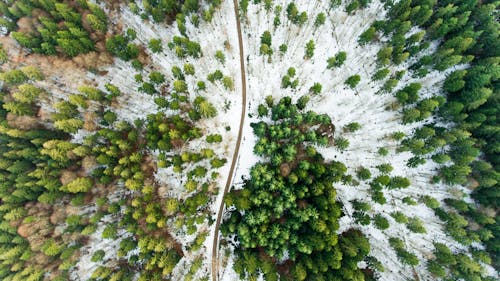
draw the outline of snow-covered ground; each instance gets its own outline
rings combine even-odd
[[[343,153],[332,147],[318,148],[327,160],[342,161],[348,168],[348,173],[353,175],[360,166],[370,169],[373,176],[378,176],[377,165],[389,163],[394,167],[391,176],[404,176],[411,180],[411,186],[402,190],[383,190],[388,203],[381,205],[371,200],[368,183],[363,181],[356,187],[337,183],[338,200],[344,203],[345,216],[341,218],[339,233],[352,227],[360,228],[370,240],[372,256],[376,257],[386,269],[380,276],[380,280],[400,280],[418,275],[419,280],[433,280],[425,268],[425,260],[432,256],[433,242],[442,242],[454,250],[464,250],[464,247],[443,232],[444,224],[435,216],[433,211],[422,204],[411,206],[402,203],[402,197],[411,197],[416,200],[423,195],[429,195],[440,201],[451,196],[452,190],[460,190],[466,195],[470,192],[465,187],[431,183],[431,179],[438,167],[432,160],[415,168],[406,167],[406,162],[412,155],[408,152],[396,153],[397,142],[387,137],[398,130],[410,136],[413,130],[430,120],[404,125],[400,122],[400,112],[385,109],[396,100],[391,94],[378,94],[385,80],[374,82],[370,80],[376,69],[376,55],[382,45],[378,43],[359,46],[357,42],[359,35],[367,29],[373,21],[383,19],[385,14],[381,0],[374,0],[367,8],[358,10],[349,16],[345,11],[345,3],[329,11],[329,1],[295,0],[298,10],[307,12],[309,19],[301,28],[286,19],[286,7],[291,0],[279,0],[272,3],[283,7],[280,14],[281,24],[274,28],[275,7],[267,12],[262,4],[249,4],[248,11],[242,22],[247,82],[247,117],[244,124],[242,142],[232,183],[235,188],[241,187],[242,179],[248,177],[249,169],[260,159],[252,153],[256,139],[249,124],[257,121],[257,108],[269,94],[276,99],[289,95],[296,99],[308,93],[311,86],[318,81],[322,86],[322,93],[312,97],[307,108],[330,116],[336,128],[335,136],[346,137],[351,144]],[[147,50],[151,63],[141,72],[145,76],[152,71],[159,71],[170,81],[175,80],[171,71],[172,67],[192,63],[195,67],[195,75],[185,77],[191,101],[198,95],[202,95],[215,105],[218,113],[217,117],[200,121],[197,126],[202,128],[204,135],[219,134],[224,138],[221,144],[207,144],[204,138],[191,141],[186,150],[197,151],[201,148],[212,148],[217,157],[226,158],[227,163],[216,171],[221,175],[214,181],[219,194],[210,199],[212,220],[216,219],[236,142],[241,110],[241,79],[236,24],[232,0],[224,0],[210,23],[200,20],[200,27],[195,27],[187,20],[186,27],[190,40],[200,43],[204,55],[200,58],[179,58],[167,46],[174,36],[180,36],[176,23],[171,26],[144,21],[124,6],[113,20],[125,28],[134,28],[138,34],[135,43],[147,46],[150,39],[161,39],[164,51],[155,54]],[[90,81],[98,88],[104,90],[104,85],[111,82],[123,92],[113,107],[119,119],[131,122],[159,111],[152,96],[138,91],[139,84],[134,79],[135,70],[130,63],[115,59],[114,63],[99,70],[108,72],[103,76],[90,73],[82,75],[81,70],[70,75],[71,81],[62,77],[50,77],[37,85],[51,92],[56,99],[66,99],[69,94],[77,92],[77,87]],[[208,231],[203,247],[195,253],[187,253],[174,270],[172,280],[183,280],[191,262],[198,256],[203,255],[203,265],[196,277],[210,275],[213,239],[214,227],[205,221],[193,236],[181,231],[173,231],[173,236],[186,248],[201,231]],[[101,238],[103,224],[89,239],[89,245],[83,248],[81,258],[72,274],[72,280],[86,280],[98,264],[89,260],[97,249],[105,249],[105,261],[115,255],[120,239],[112,241]],[[160,168],[154,176],[165,196],[184,200],[189,194],[183,188],[187,176],[174,173],[171,168]],[[359,226],[352,217],[354,211],[350,201],[355,199],[371,203],[370,215],[381,214],[390,221],[390,229],[380,230],[371,225]],[[448,72],[432,72],[424,78],[413,78],[405,73],[395,90],[414,82],[422,83],[421,96],[428,97],[437,94]],[[421,262],[414,268],[401,264],[388,242],[389,237],[398,237],[404,240],[408,250],[417,255]],[[415,235],[388,215],[394,211],[400,211],[409,217],[417,217],[424,221],[427,233]],[[222,246],[219,261],[219,280],[232,281],[239,279],[232,268],[235,256],[226,257]],[[234,89],[228,91],[220,82],[210,83],[206,76],[218,69],[234,79]],[[281,89],[281,80],[290,66],[296,69],[299,82],[297,89]],[[259,54],[261,33],[271,31],[273,54],[269,63],[268,57]],[[340,51],[347,52],[347,61],[339,68],[327,69],[327,59]],[[354,73],[361,75],[361,82],[353,89],[348,88],[343,82]],[[310,39],[315,42],[314,57],[304,60],[305,45]],[[344,133],[342,127],[352,122],[361,123],[361,129],[353,133]],[[321,11],[327,15],[326,23],[316,29],[313,21]],[[215,58],[216,50],[222,50],[227,58],[224,64]],[[391,73],[408,68],[408,62],[397,66],[390,66]],[[204,80],[207,88],[199,93],[196,83]],[[380,156],[377,152],[381,147],[389,149],[389,156]],[[283,56],[277,48],[282,44],[288,45],[288,50]],[[51,99],[42,107],[51,112]],[[102,222],[111,222],[117,218],[105,217]],[[485,266],[491,274],[497,274],[491,267]],[[79,140],[84,132],[79,132],[74,139]],[[126,237],[128,233],[120,232],[119,237]],[[158,151],[151,151],[155,157]]]
[[[181,36],[175,22],[169,26],[142,20],[140,16],[134,14],[124,5],[118,13],[113,14],[112,21],[122,27],[123,31],[129,28],[136,30],[137,36],[133,43],[145,46],[150,62],[142,71],[135,70],[130,63],[117,59],[110,65],[100,68],[107,73],[103,76],[87,73],[86,80],[92,81],[97,88],[104,90],[107,82],[116,86],[123,92],[112,106],[119,119],[131,122],[138,119],[145,119],[147,115],[156,113],[160,110],[154,102],[154,96],[139,91],[140,84],[135,81],[134,74],[142,74],[145,78],[152,71],[157,71],[165,75],[167,81],[175,81],[171,70],[175,65],[182,69],[184,64],[189,63],[195,66],[195,74],[185,76],[191,101],[201,94],[216,107],[218,115],[214,118],[201,120],[195,125],[202,129],[203,135],[218,134],[222,135],[223,143],[206,144],[205,137],[190,141],[184,150],[196,152],[203,148],[213,149],[216,157],[228,160],[224,166],[216,170],[220,175],[215,181],[215,189],[219,191],[211,200],[210,211],[214,222],[220,204],[236,141],[241,110],[241,76],[239,64],[239,52],[236,27],[236,21],[232,1],[224,1],[216,11],[211,22],[200,21],[199,27],[194,27],[188,18],[186,24],[189,39],[200,44],[203,55],[199,58],[180,58],[166,46],[176,36]],[[173,237],[186,249],[200,232],[208,231],[208,234],[202,248],[194,253],[185,251],[185,255],[173,271],[172,280],[182,280],[193,260],[201,254],[203,258],[203,266],[194,277],[198,278],[209,275],[211,262],[214,227],[206,222],[197,226],[199,231],[189,236],[184,231],[175,229],[171,220]],[[155,175],[155,179],[158,184],[164,198],[186,199],[191,193],[185,192],[186,173],[180,174],[173,172],[172,168],[159,168]],[[85,280],[95,268],[96,264],[89,261],[95,249],[108,242],[107,250],[115,249],[118,241],[112,244],[101,238],[101,228],[89,238],[91,245],[83,251],[78,267],[73,273],[73,278]],[[234,89],[225,89],[221,82],[212,83],[207,80],[207,75],[219,69],[225,76],[233,77]],[[150,39],[160,39],[164,50],[159,53],[152,53],[147,47]],[[223,50],[225,57],[225,64],[215,58],[216,50]],[[197,81],[204,81],[207,89],[203,91],[197,90]],[[62,93],[60,98],[65,98],[69,93]],[[151,151],[153,156],[158,156],[158,151]],[[208,161],[199,162],[209,167]],[[76,92],[76,87],[69,92]]]
[[[210,209],[214,222],[221,202],[224,188],[233,153],[237,135],[241,110],[241,81],[239,63],[239,50],[237,40],[236,22],[232,1],[224,1],[209,23],[201,20],[197,28],[187,21],[187,33],[191,41],[198,42],[201,46],[203,56],[199,58],[178,58],[173,51],[168,49],[167,45],[174,36],[181,36],[175,23],[171,26],[146,22],[126,9],[121,12],[120,22],[127,28],[134,28],[137,32],[137,41],[146,47],[150,39],[161,39],[164,47],[162,52],[156,54],[149,52],[152,63],[147,67],[152,70],[159,71],[166,76],[167,81],[175,81],[171,71],[173,66],[182,67],[186,62],[195,65],[195,74],[185,77],[191,100],[198,94],[202,95],[217,107],[218,116],[214,118],[202,120],[196,124],[202,129],[204,135],[217,134],[222,135],[223,142],[219,144],[207,144],[204,137],[190,142],[187,150],[197,151],[201,148],[210,148],[214,150],[216,156],[227,159],[226,165],[216,170],[220,175],[216,181],[216,187],[219,191],[217,197],[212,199]],[[188,195],[183,188],[187,176],[174,173],[171,168],[159,168],[156,174],[156,181],[161,185],[167,187],[165,197],[171,197],[182,199]],[[149,95],[141,94],[137,97],[130,97],[119,113],[124,118],[144,118],[147,114],[156,112],[156,107]],[[209,272],[212,254],[212,246],[214,231],[213,225],[207,225],[199,228],[210,232],[206,238],[201,251],[204,258],[203,266],[200,272]],[[234,84],[234,89],[228,91],[220,82],[210,83],[207,79],[207,75],[221,69],[223,74],[232,77]],[[174,270],[173,280],[181,280],[194,256],[188,253]],[[184,247],[194,240],[195,235],[186,235],[181,232],[174,236]],[[226,56],[224,65],[214,57],[217,50],[222,50]],[[197,81],[204,81],[206,85],[206,91],[197,91]],[[135,93],[138,85],[131,85]],[[132,80],[130,71],[128,80]]]
[[[257,120],[256,115],[258,105],[264,102],[266,96],[271,95],[277,99],[286,95],[296,98],[308,94],[310,87],[318,81],[322,86],[322,93],[312,97],[306,109],[328,114],[336,127],[335,135],[347,138],[351,144],[343,153],[332,147],[317,149],[328,160],[340,161],[348,167],[348,173],[353,175],[360,166],[370,169],[373,177],[378,175],[377,165],[388,163],[394,166],[390,176],[405,176],[411,181],[411,186],[402,190],[383,190],[388,203],[382,205],[372,202],[368,182],[360,182],[359,186],[351,186],[340,183],[335,185],[338,191],[338,200],[344,202],[346,215],[341,219],[339,233],[353,227],[361,229],[371,241],[371,256],[376,257],[384,266],[386,270],[380,274],[380,280],[400,280],[417,276],[421,280],[434,280],[425,268],[426,260],[432,257],[433,242],[445,243],[453,250],[467,249],[444,233],[444,224],[433,212],[422,203],[412,206],[402,203],[402,198],[410,197],[417,201],[421,196],[430,195],[439,201],[452,196],[450,190],[460,190],[466,195],[470,191],[464,187],[430,183],[438,167],[434,162],[430,161],[415,168],[406,167],[406,161],[413,156],[410,152],[396,153],[397,142],[387,137],[398,131],[411,135],[414,129],[432,120],[403,125],[399,111],[389,110],[385,108],[396,100],[392,94],[378,94],[385,80],[373,82],[371,78],[376,71],[376,55],[383,44],[377,43],[359,46],[357,42],[359,36],[376,20],[384,19],[385,12],[381,1],[373,1],[367,8],[356,11],[353,15],[346,15],[345,4],[328,12],[328,1],[294,1],[300,12],[305,11],[309,19],[301,28],[286,19],[286,6],[292,1],[274,1],[274,5],[281,5],[283,9],[280,15],[281,23],[276,29],[273,25],[274,9],[266,12],[263,4],[249,4],[247,15],[243,18],[244,44],[247,67],[249,108],[237,167],[233,182],[234,188],[240,188],[243,176],[248,178],[249,170],[259,159],[252,152],[256,140],[249,125]],[[408,73],[404,75],[395,90],[414,82],[421,83],[420,97],[425,98],[438,94],[446,75],[455,69],[450,69],[445,72],[434,71],[423,78],[412,78]],[[381,214],[389,220],[390,228],[380,231],[371,224],[367,226],[358,225],[352,217],[353,209],[350,201],[356,199],[367,202],[372,206],[369,215]],[[389,237],[397,237],[403,239],[408,250],[418,256],[420,264],[414,268],[401,264],[388,242]],[[404,224],[398,224],[389,214],[394,211],[400,211],[409,217],[421,218],[428,233],[418,234],[410,232]],[[298,73],[293,79],[298,78],[300,83],[297,89],[281,89],[281,80],[289,67],[294,67]],[[264,31],[270,31],[272,38],[272,48],[274,52],[269,63],[268,57],[260,54],[260,37]],[[339,68],[327,69],[327,59],[341,51],[347,52],[347,61]],[[349,88],[343,82],[354,73],[361,75],[361,81],[354,90]],[[312,39],[315,43],[314,57],[304,60],[305,44]],[[327,16],[326,24],[316,29],[313,24],[316,15],[323,11]],[[361,124],[361,129],[352,133],[344,133],[341,128],[352,122]],[[234,280],[234,270],[225,268],[223,281]],[[398,66],[390,66],[391,73],[408,68],[409,61]],[[283,56],[277,47],[287,43],[288,51]],[[381,156],[376,152],[383,147],[389,149],[389,155]],[[496,274],[492,267],[486,266],[490,273]],[[435,49],[437,44],[432,44],[428,51]],[[468,65],[460,65],[455,68],[466,68]]]

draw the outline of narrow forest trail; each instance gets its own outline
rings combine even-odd
[[[238,36],[240,63],[241,82],[242,90],[242,100],[241,104],[242,108],[240,117],[240,121],[237,140],[233,155],[230,169],[227,178],[221,203],[220,204],[215,225],[212,253],[212,281],[218,281],[218,273],[219,257],[218,253],[219,247],[219,233],[224,207],[224,199],[230,188],[239,153],[239,150],[242,138],[243,128],[246,112],[247,103],[246,100],[246,80],[242,34],[239,13],[238,0],[233,0],[234,9],[236,20],[236,24]]]

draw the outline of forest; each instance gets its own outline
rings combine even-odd
[[[257,278],[257,272],[263,272],[265,280],[278,280],[278,275],[285,280],[359,280],[364,273],[355,266],[368,255],[370,247],[368,241],[359,230],[351,229],[337,235],[338,219],[342,214],[341,205],[336,199],[336,191],[333,184],[346,179],[346,167],[340,162],[326,162],[313,145],[327,145],[333,143],[334,126],[328,116],[309,111],[303,111],[309,97],[303,96],[293,105],[290,97],[282,97],[275,105],[272,96],[268,96],[265,104],[259,105],[259,118],[271,117],[272,122],[262,122],[250,124],[258,138],[253,152],[265,159],[251,168],[249,178],[241,190],[233,190],[225,199],[228,206],[234,205],[236,209],[221,230],[224,235],[236,235],[241,248],[235,267],[241,278]]]
[[[498,214],[500,168],[498,116],[500,93],[498,0],[344,0],[305,1],[241,0],[129,0],[125,1],[49,0],[6,0],[0,2],[0,280],[80,280],[215,280],[498,280],[500,220]]]

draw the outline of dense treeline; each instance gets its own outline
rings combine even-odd
[[[385,58],[385,65],[391,61],[395,64],[399,64],[407,58],[413,56],[419,59],[409,68],[415,76],[423,77],[433,70],[443,71],[458,64],[469,64],[468,68],[455,70],[449,74],[442,87],[447,99],[437,96],[426,99],[419,98],[417,85],[410,85],[395,94],[399,102],[404,105],[403,122],[408,123],[422,120],[434,114],[442,120],[453,124],[450,128],[429,124],[417,130],[413,136],[404,140],[402,149],[412,151],[415,156],[407,163],[410,167],[424,163],[429,158],[442,165],[440,176],[447,184],[467,184],[474,189],[473,196],[483,207],[470,205],[465,209],[456,209],[448,214],[441,208],[438,216],[445,221],[454,232],[449,234],[462,243],[469,244],[473,241],[484,241],[494,261],[498,261],[499,250],[497,237],[499,220],[494,214],[498,211],[499,193],[499,176],[498,147],[499,133],[497,120],[499,105],[498,79],[500,75],[499,57],[499,24],[496,19],[497,2],[487,1],[464,1],[404,0],[396,3],[387,2],[389,20],[377,21],[360,38],[363,42],[375,40],[374,32],[380,32],[390,36],[386,47],[381,50],[380,56]],[[428,48],[431,40],[443,40],[434,54],[420,55],[421,51]],[[408,37],[404,37],[412,26],[419,26],[422,30]],[[451,217],[459,217],[462,223],[458,224]],[[481,233],[490,233],[487,235],[477,235],[477,224]],[[454,229],[462,229],[458,233]]]
[[[103,127],[94,135],[88,139],[100,167],[94,170],[93,174],[103,185],[121,181],[131,193],[121,200],[118,208],[123,210],[123,217],[119,218],[118,226],[110,225],[109,235],[103,238],[115,239],[118,230],[122,229],[134,235],[123,240],[120,244],[119,256],[103,264],[93,275],[94,279],[101,280],[111,276],[126,276],[131,277],[130,272],[140,272],[140,280],[161,280],[170,278],[173,269],[186,250],[195,253],[201,248],[207,233],[198,231],[198,226],[210,221],[209,203],[213,192],[213,185],[218,176],[216,170],[225,164],[226,160],[218,157],[212,149],[205,147],[194,150],[186,148],[188,143],[203,136],[201,129],[195,126],[198,119],[214,117],[218,111],[203,96],[198,96],[191,102],[185,79],[195,71],[193,65],[185,65],[184,71],[175,65],[171,70],[177,81],[168,81],[163,73],[153,71],[144,79],[141,74],[136,75],[136,80],[143,82],[137,90],[153,96],[160,111],[155,114],[149,114],[145,120],[137,120],[132,124],[117,120],[116,115],[109,111],[103,113]],[[156,168],[170,168],[175,173],[181,174],[188,179],[184,183],[185,195],[164,199],[160,191],[160,186],[153,181]],[[172,236],[172,231],[177,229],[190,235],[197,234],[196,239],[185,250]],[[109,84],[105,86],[109,95],[121,95],[119,88]],[[207,143],[221,142],[220,135],[207,136]],[[149,153],[150,150],[156,150],[159,154],[156,164]],[[139,249],[138,255],[127,256],[129,251]],[[120,268],[113,267],[113,262],[121,264]],[[173,85],[170,91],[167,85]]]
[[[90,139],[97,162],[101,167],[94,170],[93,175],[102,184],[108,184],[118,181],[124,183],[125,187],[133,192],[129,196],[125,196],[117,205],[109,203],[107,210],[114,208],[116,213],[123,208],[124,215],[119,220],[118,225],[111,224],[106,227],[103,233],[103,238],[110,239],[117,239],[117,229],[125,229],[133,235],[121,241],[118,257],[114,257],[123,266],[119,269],[102,267],[93,273],[92,277],[99,280],[111,275],[132,278],[131,272],[141,272],[139,280],[151,280],[157,278],[162,278],[169,275],[175,265],[183,254],[176,242],[172,239],[166,227],[167,202],[159,200],[158,187],[151,179],[154,169],[150,158],[144,153],[145,143],[141,123],[129,124],[125,122],[115,123],[116,129],[106,128],[101,129]],[[127,258],[128,252],[137,248],[139,252]]]
[[[368,241],[359,230],[353,229],[337,235],[338,219],[341,215],[341,205],[336,200],[336,192],[333,184],[346,178],[346,167],[340,162],[326,162],[312,145],[327,145],[333,142],[334,127],[328,115],[319,115],[311,111],[302,112],[309,98],[303,97],[294,105],[289,97],[284,97],[274,104],[272,97],[267,97],[267,105],[259,105],[259,117],[270,117],[272,121],[268,123],[262,121],[251,124],[258,139],[254,149],[255,153],[264,159],[251,168],[250,178],[246,180],[243,189],[231,191],[225,199],[227,205],[236,208],[221,229],[224,235],[235,235],[239,243],[238,258],[235,264],[235,268],[242,278],[246,276],[254,279],[262,271],[266,280],[364,280],[364,273],[357,267],[357,263],[365,258],[370,248]]]
[[[209,204],[218,174],[216,170],[227,162],[208,147],[187,150],[189,141],[203,136],[195,121],[216,116],[217,110],[204,96],[189,94],[187,77],[196,73],[193,64],[172,67],[173,81],[168,81],[162,72],[145,72],[139,57],[146,51],[134,43],[136,32],[130,29],[123,35],[108,36],[105,46],[110,53],[131,63],[140,73],[134,76],[140,91],[152,96],[160,111],[134,123],[120,121],[110,106],[121,93],[118,87],[107,83],[106,91],[87,86],[54,105],[55,113],[45,117],[38,104],[49,94],[35,84],[44,77],[36,68],[26,67],[1,73],[0,114],[0,280],[69,280],[68,272],[77,262],[80,249],[103,222],[104,215],[114,217],[101,234],[103,239],[120,239],[118,257],[105,260],[104,250],[94,252],[91,260],[101,265],[92,275],[92,280],[131,280],[139,274],[139,280],[160,280],[170,278],[173,269],[186,250],[195,252],[201,248],[207,232],[198,232],[198,226],[211,221]],[[379,93],[391,92],[406,71],[398,71],[390,76],[389,64],[398,65],[415,57],[409,70],[414,77],[422,77],[433,71],[443,71],[459,64],[467,64],[450,73],[443,85],[444,96],[420,97],[421,84],[407,84],[394,94],[405,124],[425,120],[434,115],[438,122],[425,124],[408,137],[395,133],[393,138],[401,141],[398,151],[411,151],[414,155],[406,165],[414,167],[431,160],[441,165],[439,175],[431,180],[451,184],[465,184],[474,189],[473,195],[482,206],[451,197],[441,203],[429,196],[418,198],[444,222],[446,233],[468,249],[451,251],[445,244],[434,243],[434,256],[427,261],[427,268],[435,278],[474,280],[489,280],[482,269],[482,263],[498,265],[499,239],[498,199],[499,195],[498,130],[498,43],[497,1],[475,1],[402,0],[385,2],[390,19],[376,22],[357,39],[361,46],[385,37],[389,39],[377,55],[378,70],[372,80],[387,79]],[[232,191],[225,200],[227,205],[236,208],[222,227],[223,235],[235,235],[239,244],[235,269],[243,277],[255,278],[262,272],[267,280],[362,280],[371,274],[370,269],[362,271],[356,267],[364,259],[371,269],[376,262],[367,255],[371,246],[360,230],[352,229],[336,235],[342,205],[335,200],[334,182],[354,182],[342,162],[326,162],[313,146],[334,144],[342,151],[350,145],[346,138],[333,139],[333,126],[328,116],[303,111],[308,99],[304,95],[294,105],[287,96],[276,104],[269,96],[258,108],[259,117],[272,121],[251,124],[259,139],[253,151],[264,159],[254,166],[242,190]],[[64,54],[71,57],[94,50],[107,31],[107,20],[103,9],[87,1],[19,0],[0,2],[0,24],[24,47],[46,55]],[[189,39],[186,27],[187,20],[197,27],[200,15],[209,22],[221,1],[180,1],[142,1],[143,11],[132,0],[128,5],[133,12],[157,22],[176,22],[181,36],[174,36],[166,46],[180,58],[203,56],[200,44]],[[409,179],[387,175],[393,167],[379,165],[381,174],[369,182],[372,201],[381,204],[387,203],[382,190],[409,187]],[[159,186],[151,179],[158,166],[182,175],[184,187],[182,198],[162,198]],[[390,227],[386,215],[366,215],[369,203],[353,201],[355,221],[362,225],[374,224],[380,231]],[[402,263],[413,266],[419,263],[417,256],[406,249],[403,240],[394,237],[388,240]],[[414,233],[426,233],[422,220],[393,211],[391,216]],[[286,8],[286,17],[294,25],[303,26],[309,17],[291,2]],[[220,81],[226,89],[234,89],[232,78],[217,70],[206,77],[210,83]],[[171,236],[172,228],[197,237],[185,249]],[[273,54],[271,32],[265,31],[260,38],[262,56]],[[282,88],[300,87],[292,66],[282,78]],[[346,52],[340,52],[328,59],[328,70],[340,67],[346,60]],[[349,15],[370,3],[356,0],[345,6]],[[314,58],[315,43],[312,39],[304,47],[304,59]],[[357,172],[358,180],[369,180],[372,172],[362,166]],[[152,53],[163,52],[160,39],[148,42]],[[361,80],[360,75],[352,75],[344,83],[354,89]],[[432,40],[440,40],[436,53],[423,55]],[[95,205],[97,209],[90,214],[76,213],[81,205]],[[79,145],[70,141],[71,135],[84,131],[86,136]],[[274,26],[280,25],[281,6],[276,6]],[[315,83],[309,90],[311,94],[321,94],[321,84]],[[314,24],[316,28],[325,22],[325,14],[319,13]],[[206,136],[208,144],[221,141],[221,135]],[[222,50],[214,54],[222,65],[226,60]],[[205,81],[197,81],[198,95],[205,89]],[[353,123],[343,129],[348,132],[360,129]],[[491,255],[479,248],[477,242],[484,242]],[[110,193],[118,193],[119,200],[106,200]],[[150,150],[158,152],[158,163],[154,163]],[[412,198],[404,197],[402,203],[417,204]],[[413,25],[422,29],[407,37]],[[240,1],[242,12],[246,12],[247,1]],[[282,55],[288,50],[284,44],[278,47]],[[191,275],[199,265],[198,260],[189,270]],[[271,9],[272,1],[265,0],[266,11]]]
[[[107,17],[105,13],[98,5],[85,1],[25,0],[20,0],[16,1],[4,1],[0,2],[0,25],[6,28],[20,45],[29,49],[36,53],[40,53],[48,55],[63,54],[72,57],[80,54],[87,53],[95,49],[95,43],[104,39],[104,35],[107,30]]]
[[[1,218],[0,237],[0,280],[42,280],[47,272],[52,280],[65,280],[69,278],[68,271],[77,261],[79,248],[85,243],[85,236],[80,232],[87,222],[76,215],[77,226],[71,222],[68,213],[71,208],[55,207],[53,203],[64,202],[76,205],[82,198],[77,194],[84,194],[93,184],[93,180],[81,170],[81,164],[90,149],[84,145],[69,143],[69,135],[60,130],[53,129],[37,118],[40,111],[38,101],[46,98],[48,94],[44,90],[32,85],[33,81],[43,79],[42,73],[32,67],[25,67],[0,74],[4,85],[2,91],[0,105],[0,214]]]
[[[177,66],[171,70],[179,80],[174,81],[172,92],[166,92],[168,82],[160,72],[151,72],[148,80],[140,88],[150,87],[159,109],[169,108],[168,114],[164,111],[133,123],[121,122],[110,106],[122,92],[116,85],[106,84],[103,90],[88,86],[80,86],[77,92],[53,104],[55,112],[47,115],[41,111],[40,102],[54,101],[52,96],[30,82],[43,79],[43,75],[34,67],[26,67],[1,73],[0,77],[3,82],[0,172],[2,179],[1,189],[2,235],[1,246],[5,253],[0,258],[4,262],[1,273],[4,280],[30,278],[26,280],[42,280],[48,271],[53,278],[69,279],[68,272],[79,259],[78,249],[87,242],[86,236],[94,234],[103,224],[102,239],[121,239],[124,232],[129,234],[119,244],[118,257],[106,257],[102,249],[93,253],[92,261],[101,264],[92,275],[92,280],[130,280],[138,271],[140,280],[157,280],[168,279],[173,269],[184,253],[182,246],[172,238],[171,230],[178,229],[198,236],[186,249],[193,253],[200,250],[208,233],[198,231],[198,226],[210,221],[209,202],[215,191],[214,182],[218,177],[217,169],[225,164],[226,160],[218,157],[212,149],[203,146],[196,150],[186,150],[186,144],[191,140],[202,137],[202,131],[194,124],[198,119],[215,117],[217,110],[204,97],[199,96],[190,101],[184,80],[195,68],[187,64],[184,72]],[[163,199],[158,185],[153,179],[157,167],[172,167],[174,172],[186,175],[186,197]],[[95,205],[95,212],[75,215],[75,208]],[[85,136],[80,145],[70,141],[71,134],[84,132]],[[207,143],[217,143],[222,141],[221,135],[208,135]],[[159,162],[155,164],[149,152],[150,148],[159,151]],[[111,195],[119,197],[113,200],[105,199]],[[112,216],[112,221],[102,219]],[[135,249],[135,255],[128,254]]]
[[[499,70],[498,63],[498,35],[499,25],[496,19],[498,3],[493,1],[468,1],[405,0],[401,1],[384,1],[388,14],[388,19],[376,21],[357,39],[360,46],[376,41],[384,44],[376,56],[378,69],[372,77],[373,81],[386,80],[378,93],[391,93],[407,71],[416,79],[460,65],[455,71],[450,72],[443,86],[444,95],[439,94],[422,98],[421,85],[418,81],[402,87],[394,93],[397,102],[390,104],[388,108],[402,109],[402,123],[407,124],[432,119],[409,136],[396,132],[389,137],[402,142],[396,152],[410,151],[414,154],[407,162],[407,167],[415,167],[430,161],[439,164],[439,174],[431,179],[433,183],[465,184],[474,190],[473,195],[482,205],[465,203],[459,194],[448,195],[459,199],[447,199],[442,206],[439,201],[429,196],[419,198],[420,202],[435,210],[436,216],[443,221],[446,233],[460,243],[469,247],[468,251],[458,253],[461,259],[435,277],[464,278],[468,280],[488,280],[480,263],[490,264],[498,262],[498,221],[496,217],[499,192],[498,185],[498,85]],[[391,188],[391,181],[401,188],[409,187],[409,181],[401,177],[389,178],[386,167],[380,166],[381,175],[369,182],[372,201],[383,205],[387,201],[382,192],[383,187]],[[403,213],[395,215],[399,223],[404,223],[411,232],[426,233],[425,225],[416,217],[406,217]],[[418,258],[394,240],[394,247],[399,258],[407,264],[419,264]],[[290,22],[301,25],[307,20],[307,14],[299,12],[295,4],[287,5],[287,17]],[[265,31],[260,38],[261,48],[259,53],[271,55],[271,32]],[[282,88],[296,88],[300,81],[294,78],[295,68],[282,77]],[[355,13],[356,9],[367,6],[370,1],[351,1],[345,8],[349,14]],[[329,70],[340,66],[345,58],[342,52],[327,60]],[[357,222],[364,225],[370,224],[370,216],[360,209],[354,213]],[[388,227],[387,220],[379,214],[372,218],[376,227],[383,230]],[[344,83],[354,89],[361,78],[354,74]],[[391,74],[388,67],[395,68],[412,58],[409,69],[400,69]],[[281,6],[276,6],[274,23],[275,29],[281,22],[280,18]],[[363,168],[358,175],[359,179],[366,180],[371,176],[369,170]],[[341,137],[336,139],[337,148],[348,146],[348,140]],[[477,248],[477,242],[486,244],[492,258],[485,252]],[[402,202],[409,205],[418,204],[413,198],[405,197]],[[271,1],[254,1],[258,3],[264,2],[266,12],[272,9]],[[240,1],[242,13],[246,13],[248,1]],[[434,54],[428,51],[432,41],[438,45]],[[313,55],[314,45],[309,43],[309,49],[309,57]],[[316,27],[322,23],[319,13],[318,17]],[[265,108],[261,106],[258,114],[265,113]],[[331,1],[332,8],[340,1]],[[321,88],[316,92],[312,86],[311,93],[321,92]],[[478,262],[469,258],[468,253],[472,255]],[[379,154],[388,153],[379,150]]]
[[[142,20],[151,19],[156,23],[165,22],[169,24],[175,21],[179,31],[183,36],[187,36],[186,20],[189,20],[194,26],[198,27],[200,22],[200,17],[207,22],[211,21],[216,10],[222,2],[221,0],[165,0],[161,1],[153,0],[134,0],[128,1],[128,5],[132,12],[141,16]],[[137,3],[137,2],[142,3],[142,10]],[[201,8],[206,7],[206,10]]]
[[[103,90],[88,86],[79,87],[78,92],[54,103],[54,97],[28,82],[44,78],[36,69],[29,67],[1,73],[4,89],[2,108],[1,170],[2,184],[1,195],[2,235],[1,244],[2,254],[1,280],[68,280],[70,271],[79,260],[79,248],[87,243],[89,235],[94,235],[103,226],[102,238],[120,241],[117,256],[111,256],[101,249],[93,250],[91,261],[98,265],[90,280],[168,280],[175,266],[187,250],[192,255],[198,255],[208,234],[203,228],[212,223],[209,203],[216,191],[217,169],[225,165],[226,159],[218,157],[210,145],[187,149],[188,142],[203,136],[202,130],[196,127],[196,121],[218,115],[215,107],[202,95],[204,81],[198,81],[199,90],[196,96],[188,92],[186,77],[193,75],[195,70],[192,64],[171,68],[175,81],[168,81],[166,75],[157,71],[146,72],[143,67],[145,50],[142,46],[134,43],[136,32],[129,28],[122,34],[107,36],[105,45],[107,52],[131,63],[139,73],[133,77],[140,85],[137,90],[153,96],[160,112],[132,123],[121,121],[113,108],[122,92],[115,85],[106,84]],[[39,53],[50,55],[61,54],[72,56],[94,50],[96,41],[104,41],[107,24],[106,14],[98,6],[84,1],[50,1],[10,1],[1,3],[2,23],[21,45]],[[185,16],[192,13],[191,22],[197,21],[199,3],[195,1],[176,2],[175,15],[182,36],[175,36],[168,46],[180,57],[201,57],[201,48],[198,43],[190,41],[185,33]],[[185,192],[168,199],[153,178],[156,168],[169,168],[187,179],[182,182]],[[191,243],[182,246],[173,237],[173,231],[197,236]],[[46,98],[45,104],[52,104],[55,112],[40,119],[40,102]],[[210,9],[203,14],[206,20],[210,19],[221,1],[210,1]],[[163,48],[160,40],[149,43],[152,51],[161,52]],[[223,76],[221,80],[226,88],[233,89],[232,77]],[[211,135],[206,137],[209,144],[222,142],[221,135]],[[193,277],[201,266],[200,259],[190,267],[189,274]],[[71,143],[72,134],[82,134],[81,144]],[[35,27],[28,33],[23,25],[27,21]],[[158,160],[149,153],[152,149],[159,152]],[[156,1],[153,6],[161,6],[169,1]],[[82,206],[92,206],[91,211],[82,212]],[[146,13],[154,12],[145,4]],[[162,20],[169,20],[166,13]]]

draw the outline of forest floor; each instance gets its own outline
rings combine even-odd
[[[219,231],[224,208],[224,197],[228,192],[232,183],[233,175],[237,162],[242,136],[247,104],[246,101],[246,81],[244,57],[242,34],[239,13],[238,2],[237,0],[233,0],[235,16],[236,18],[236,25],[238,37],[240,64],[242,98],[241,107],[242,105],[238,135],[229,172],[227,178],[226,185],[225,183],[224,191],[217,215],[213,240],[212,259],[212,280],[216,281],[218,277],[218,271],[219,257],[218,253],[219,243]]]

